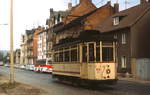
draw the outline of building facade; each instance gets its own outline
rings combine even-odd
[[[25,49],[26,45],[26,35],[22,35],[21,38],[20,52],[20,64],[25,64],[26,56],[26,47]]]
[[[43,32],[43,28],[41,28],[40,26],[34,29],[33,40],[33,57],[34,55],[33,63],[36,64],[36,62],[38,58],[37,59],[38,55],[38,36],[40,32]]]
[[[34,60],[33,51],[33,40],[34,30],[26,30],[27,40],[27,44],[26,42],[27,48],[27,64],[33,64],[33,58]]]
[[[53,59],[52,56],[53,52],[52,54],[52,48],[53,44],[55,41],[55,34],[53,32],[53,26],[57,24],[61,24],[63,20],[67,15],[69,11],[72,7],[72,5],[70,2],[68,5],[68,10],[64,11],[54,11],[51,7],[50,12],[50,16],[48,20],[47,21],[48,28],[46,29],[47,37],[47,42],[46,40],[47,48],[47,56],[48,60],[52,60]]]
[[[38,43],[37,41],[38,45],[38,50],[37,48],[38,51],[37,60],[40,60],[47,59],[46,54],[47,54],[46,49],[47,49],[46,42],[46,34],[47,34],[44,28],[41,29],[43,30],[39,33],[38,34]]]
[[[146,69],[150,66],[148,64],[150,63],[149,58],[150,60],[150,53],[148,52],[150,47],[150,45],[147,41],[149,40],[150,36],[150,26],[149,28],[150,20],[150,5],[149,1],[143,1],[143,3],[125,10],[119,12],[111,16],[101,25],[99,25],[99,31],[107,36],[111,36],[111,38],[115,38],[117,42],[117,52],[118,61],[117,59],[118,67],[118,73],[120,73],[123,75],[128,74],[126,73],[133,75],[131,76],[139,78],[144,79],[150,79],[150,77],[148,74],[149,69]]]
[[[15,54],[14,52],[15,60],[15,64],[20,64],[20,57],[21,53],[20,49],[16,49]]]
[[[91,0],[81,0],[79,4],[80,5],[78,5],[72,10],[70,12],[66,18],[63,20],[65,21],[59,24],[57,24],[53,27],[53,31],[55,34],[55,36],[53,36],[55,40],[54,43],[55,44],[62,43],[60,42],[64,39],[71,38],[75,38],[79,37],[79,36],[82,32],[89,31],[90,33],[90,29],[92,31],[96,29],[97,25],[99,25],[110,16],[115,13],[115,8],[111,6],[111,3],[109,2],[103,6],[99,8],[95,8]],[[86,8],[89,9],[84,11],[86,12],[82,12],[84,5],[84,3],[82,2],[89,2],[87,3],[86,4]],[[72,13],[75,17],[67,20],[67,18],[69,18],[70,14],[72,17]],[[90,12],[89,10],[90,8]]]

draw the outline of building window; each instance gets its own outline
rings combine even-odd
[[[42,35],[40,35],[40,40],[42,40]]]
[[[119,23],[119,17],[115,17],[113,20],[113,25],[118,25]]]
[[[122,44],[126,44],[126,34],[124,32],[122,35]]]
[[[115,35],[114,33],[114,39],[117,39],[118,38],[116,33]]]
[[[121,59],[121,66],[122,68],[126,68],[126,56],[122,56]]]

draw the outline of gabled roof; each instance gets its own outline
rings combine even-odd
[[[69,23],[67,24],[62,24],[59,26],[60,25],[55,25],[54,28],[54,32],[57,33],[69,28],[70,28],[76,25],[81,25],[83,20],[87,17],[96,12],[98,9],[96,9],[88,13],[73,20]],[[58,26],[60,27],[55,27]]]
[[[131,8],[121,11],[111,16],[107,19],[103,22],[105,23],[103,23],[97,27],[97,31],[98,30],[101,32],[108,32],[121,29],[125,28],[130,27],[136,23],[138,20],[139,22],[139,18],[140,20],[142,16],[143,17],[150,9],[150,3],[142,3],[144,4],[140,4]],[[113,25],[113,21],[115,17],[122,17],[121,20],[120,20],[118,25]]]
[[[63,30],[71,28],[75,26],[83,24],[83,21],[88,17],[95,13],[100,9],[101,9],[106,6],[112,6],[108,3],[105,5],[100,7],[95,9],[96,10],[91,11],[86,14],[82,16],[80,16],[74,19],[67,24],[64,24],[64,23],[60,25],[61,24],[58,25],[56,25],[52,28],[54,28],[54,32],[57,33],[64,31]],[[57,28],[57,26],[58,26],[58,27]]]

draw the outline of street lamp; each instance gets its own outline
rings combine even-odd
[[[14,59],[13,55],[14,57],[13,52],[13,0],[10,0],[10,25],[9,23],[10,27],[10,83],[13,84],[14,84]]]

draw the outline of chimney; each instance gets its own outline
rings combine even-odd
[[[50,18],[53,14],[53,8],[50,8]]]
[[[92,0],[80,0],[80,4],[87,3],[87,2],[92,3]]]
[[[111,5],[111,1],[108,1],[107,4],[110,5]]]
[[[115,3],[114,6],[114,12],[117,13],[119,12],[119,3]]]
[[[71,10],[72,8],[72,3],[68,3],[68,10]]]

